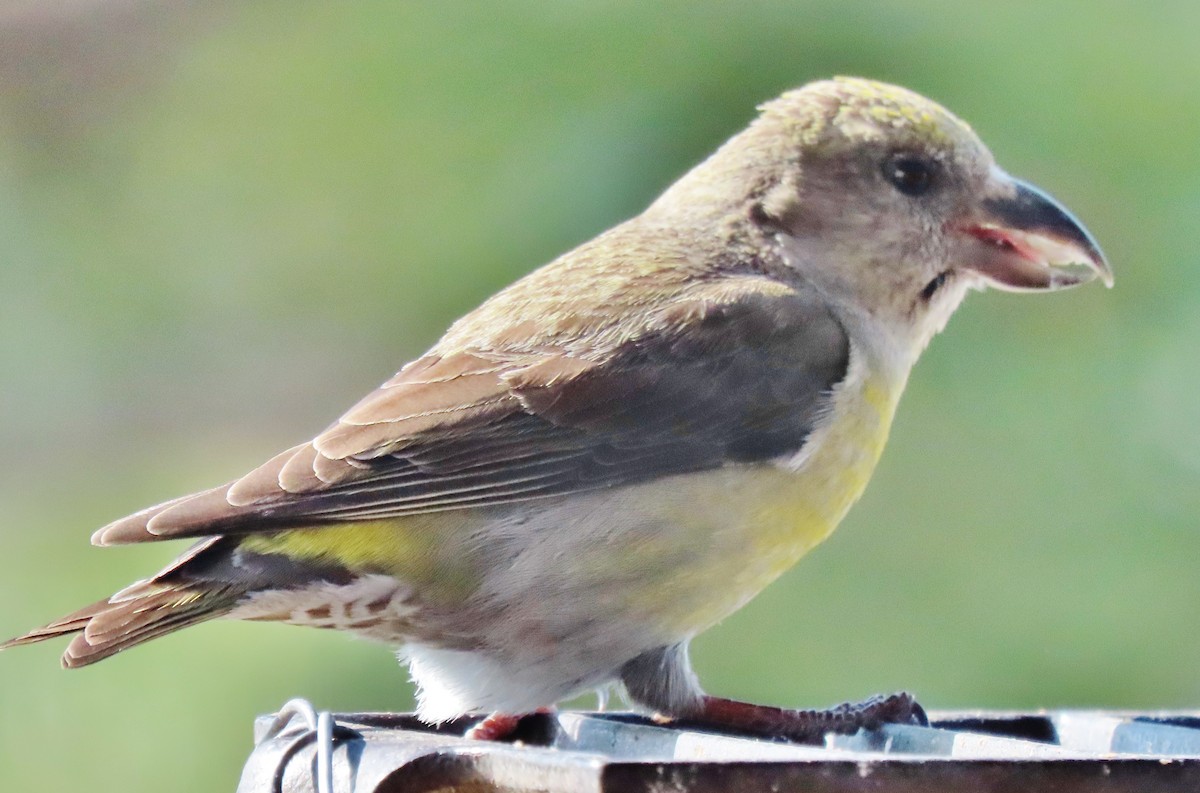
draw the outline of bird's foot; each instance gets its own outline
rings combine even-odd
[[[511,738],[516,732],[521,721],[527,714],[518,715],[496,712],[489,715],[471,727],[464,733],[464,737],[471,740],[492,741],[501,741]],[[545,714],[553,712],[551,708],[538,708],[534,713]]]
[[[491,741],[499,741],[509,737],[515,732],[522,716],[502,713],[492,713],[472,726],[465,732],[464,737],[472,740]]]
[[[765,737],[778,737],[801,743],[821,743],[827,733],[853,733],[860,729],[875,729],[886,723],[928,726],[928,719],[924,710],[910,693],[902,692],[889,695],[878,695],[858,703],[845,703],[823,710],[797,710],[763,706],[704,695],[698,711],[680,720],[683,724],[701,727],[735,730]]]

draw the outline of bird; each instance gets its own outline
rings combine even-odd
[[[1058,200],[1005,172],[969,125],[935,102],[905,88],[862,78],[840,77],[810,83],[762,104],[753,121],[662,193],[644,211],[528,274],[452,324],[440,340],[318,434],[232,482],[141,510],[95,531],[98,546],[189,538],[196,543],[154,575],[2,646],[6,648],[72,634],[62,664],[80,668],[162,635],[216,617],[344,630],[393,647],[417,686],[417,716],[432,724],[481,713],[473,737],[504,738],[520,717],[592,689],[618,685],[633,707],[664,719],[805,740],[887,721],[922,723],[924,710],[904,692],[821,710],[789,710],[705,694],[689,661],[689,641],[744,605],[831,533],[863,492],[883,449],[912,366],[970,291],[990,287],[1013,292],[1049,292],[1100,279],[1111,288],[1113,272],[1089,231]]]

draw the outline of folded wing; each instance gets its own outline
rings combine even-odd
[[[284,452],[236,482],[147,509],[98,530],[92,541],[103,545],[182,537],[246,533],[504,504],[624,485],[730,464],[763,461],[799,450],[820,418],[829,393],[844,376],[850,356],[846,333],[816,295],[757,276],[732,276],[690,287],[646,314],[638,328],[620,334],[609,330],[569,352],[551,343],[434,350],[403,369],[314,440]]]

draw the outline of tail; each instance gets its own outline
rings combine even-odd
[[[0,644],[0,650],[76,633],[62,657],[63,666],[69,668],[84,666],[146,641],[196,623],[220,616],[230,611],[242,593],[224,588],[209,588],[193,583],[170,584],[151,580],[139,582],[104,600],[99,601],[40,628]]]
[[[61,636],[76,634],[62,657],[63,667],[70,668],[83,666],[99,661],[123,650],[190,625],[229,613],[247,589],[233,581],[211,580],[187,574],[190,570],[226,555],[227,545],[220,536],[201,540],[152,578],[136,582],[106,599],[92,604],[38,629],[0,644],[0,650],[39,642]]]

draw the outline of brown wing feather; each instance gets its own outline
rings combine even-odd
[[[850,349],[843,329],[816,297],[759,277],[741,276],[703,285],[648,313],[642,329],[582,354],[544,345],[541,349],[435,352],[409,365],[311,443],[287,451],[233,484],[153,508],[102,529],[94,539],[101,544],[220,533],[241,533],[508,503],[630,483],[737,462],[759,461],[799,450],[820,414],[829,391],[845,374]]]
[[[501,362],[470,352],[459,352],[446,355],[432,354],[414,362],[361,401],[312,443],[322,455],[333,459],[378,457],[396,449],[408,439],[441,431],[462,433],[520,411],[521,405],[506,388],[502,378],[504,373],[521,364],[520,359]]]

